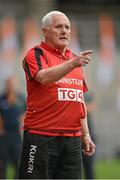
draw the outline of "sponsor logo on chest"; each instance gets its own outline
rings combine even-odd
[[[58,100],[61,101],[72,101],[81,102],[82,104],[83,100],[83,91],[79,89],[67,88],[58,88]]]

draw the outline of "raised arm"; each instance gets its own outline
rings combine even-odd
[[[88,51],[81,52],[79,55],[68,61],[66,61],[66,62],[59,65],[54,66],[46,69],[41,70],[36,74],[35,79],[42,84],[48,84],[56,81],[63,77],[75,68],[82,66],[83,66],[87,65],[90,61],[89,53],[90,55],[93,51],[92,50],[88,50]]]

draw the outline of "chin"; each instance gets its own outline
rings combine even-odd
[[[67,47],[68,45],[68,43],[60,43],[58,46],[63,49]]]

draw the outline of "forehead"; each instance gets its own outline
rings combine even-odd
[[[66,24],[70,26],[70,22],[68,18],[64,15],[53,15],[51,19],[51,23],[52,25],[57,24]]]

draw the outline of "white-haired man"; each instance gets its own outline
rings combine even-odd
[[[95,145],[91,140],[86,118],[86,110],[83,97],[83,93],[87,91],[87,87],[83,75],[82,67],[89,63],[90,59],[89,55],[94,51],[91,50],[85,51],[76,56],[67,48],[67,46],[70,40],[70,21],[64,13],[57,11],[52,11],[43,17],[42,22],[42,30],[45,40],[39,45],[31,49],[27,54],[23,61],[23,67],[26,75],[27,87],[27,110],[24,122],[24,130],[23,149],[21,159],[19,177],[23,179],[29,178],[38,179],[80,179],[81,175],[81,140],[84,145],[84,153],[91,156],[95,150]]]

